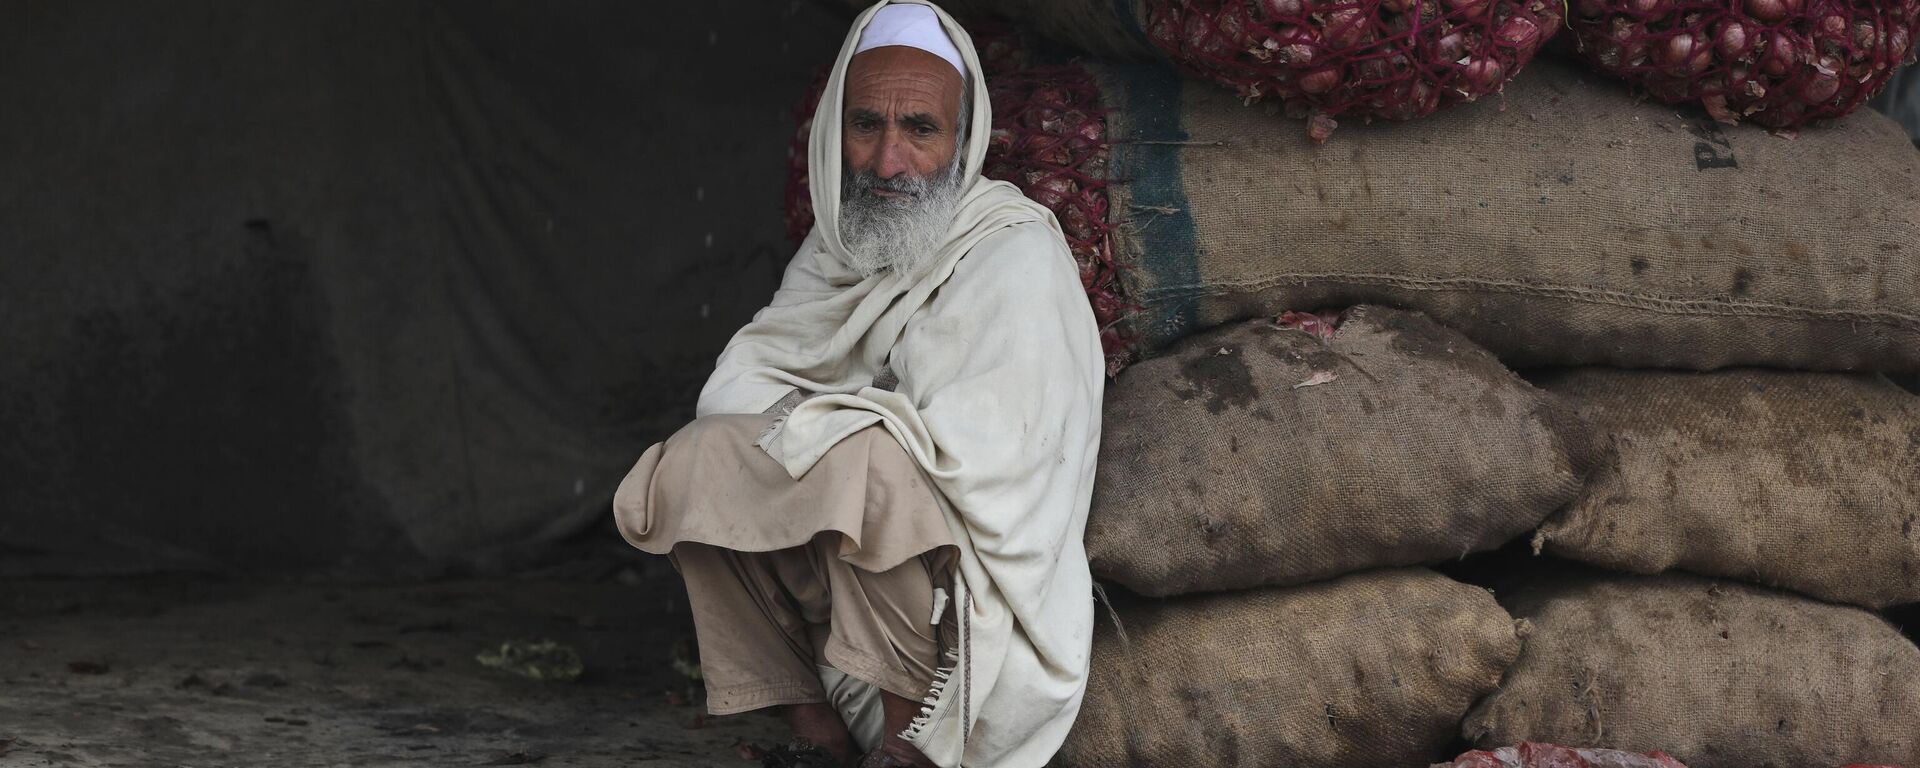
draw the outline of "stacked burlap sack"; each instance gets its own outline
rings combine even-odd
[[[1895,123],[1870,111],[1809,127],[1793,140],[1715,121],[1724,105],[1677,112],[1567,62],[1529,59],[1544,40],[1501,35],[1510,21],[1556,18],[1560,2],[1118,2],[982,3],[1101,54],[1163,55],[1156,63],[1031,56],[1001,40],[984,45],[995,121],[987,175],[1011,181],[1055,212],[1077,259],[1110,356],[1104,438],[1086,548],[1112,608],[1095,637],[1088,694],[1059,766],[1419,765],[1450,758],[1465,741],[1487,749],[1531,740],[1672,755],[1691,767],[1902,763],[1920,768],[1920,651],[1876,612],[1920,600],[1920,404],[1876,372],[1920,372],[1920,157]],[[1806,23],[1832,44],[1823,5],[1811,1],[1750,30],[1768,41],[1728,52],[1684,82],[1696,102],[1723,83],[1790,83],[1791,93],[1740,97],[1750,123],[1786,128],[1851,111],[1889,59],[1911,4],[1849,12],[1876,30],[1839,54],[1865,71],[1833,95],[1807,85],[1830,63],[1798,55],[1758,75],[1719,68],[1779,59]],[[1536,550],[1491,593],[1426,568],[1531,539]],[[1636,36],[1712,23],[1701,0],[1638,1]],[[1397,13],[1468,35],[1453,66],[1437,69],[1393,58],[1432,56],[1440,40],[1392,30]],[[1503,67],[1494,87],[1397,108],[1424,84],[1455,83],[1488,56]],[[1349,40],[1336,10],[1364,10],[1368,32]],[[1314,121],[1338,114],[1383,120],[1346,122],[1335,142]],[[1573,5],[1582,25],[1613,12],[1610,0]],[[1337,65],[1336,88],[1308,90],[1302,80]],[[809,224],[803,194],[789,197],[792,222]],[[1277,112],[1310,117],[1306,136]]]
[[[1733,369],[1705,373],[1587,368],[1536,375],[1536,382],[1572,402],[1601,438],[1594,474],[1579,498],[1544,523],[1533,542],[1546,553],[1636,575],[1526,569],[1526,578],[1503,578],[1502,604],[1533,625],[1529,644],[1501,687],[1468,717],[1463,735],[1483,745],[1533,739],[1669,752],[1692,766],[1837,765],[1848,761],[1920,766],[1920,650],[1874,610],[1920,600],[1920,400],[1877,375]]]
[[[1078,723],[1056,763],[1065,766],[1305,765],[1328,766],[1424,765],[1447,756],[1469,707],[1495,690],[1526,634],[1484,589],[1454,581],[1418,565],[1451,561],[1522,536],[1579,492],[1590,461],[1587,429],[1559,397],[1528,384],[1467,338],[1415,312],[1361,305],[1346,311],[1229,323],[1182,340],[1166,352],[1131,366],[1108,384],[1101,455],[1086,538],[1095,578],[1124,589],[1095,639],[1089,688]]]

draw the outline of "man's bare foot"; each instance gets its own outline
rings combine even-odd
[[[867,755],[860,768],[939,768],[913,745],[897,736],[909,726],[921,707],[919,702],[889,693],[881,692],[885,738],[880,746]]]
[[[888,735],[880,748],[868,754],[860,764],[859,768],[939,768],[910,744],[894,735]]]
[[[790,705],[784,708],[783,715],[797,742],[820,748],[832,754],[841,765],[853,766],[859,755],[846,725],[834,707],[824,703]]]

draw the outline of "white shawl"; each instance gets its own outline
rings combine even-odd
[[[1007,183],[981,178],[992,113],[971,38],[945,12],[934,9],[968,66],[972,107],[963,173],[971,180],[938,252],[914,272],[861,278],[850,266],[838,232],[843,82],[848,62],[868,20],[889,1],[930,5],[922,0],[884,0],[858,16],[838,56],[813,121],[808,157],[815,226],[791,262],[771,303],[730,340],[700,397],[697,414],[762,413],[797,388],[811,394],[761,443],[797,479],[836,442],[865,427],[881,423],[914,458],[937,488],[960,554],[954,599],[963,635],[906,738],[941,766],[1043,766],[1056,752],[1074,721],[1085,687],[1093,622],[1092,586],[1082,542],[1099,438],[1104,370],[1098,331],[1070,253],[1053,215]],[[872,386],[876,373],[889,365],[899,381],[893,392]]]

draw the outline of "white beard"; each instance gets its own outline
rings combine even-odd
[[[848,248],[852,267],[865,278],[890,270],[903,274],[913,273],[933,255],[950,225],[961,195],[962,153],[956,150],[954,159],[943,172],[929,179],[914,179],[903,174],[891,180],[882,180],[868,172],[843,171],[839,229],[843,244]],[[868,193],[875,188],[909,193],[901,197],[885,198]]]

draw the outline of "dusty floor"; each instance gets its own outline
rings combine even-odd
[[[755,715],[707,719],[689,699],[698,688],[673,668],[671,648],[689,628],[678,578],[662,563],[602,579],[469,580],[405,586],[345,586],[167,579],[0,582],[0,766],[381,766],[388,765],[745,766],[739,743],[772,744],[780,735],[776,719]],[[577,648],[586,670],[577,682],[540,682],[481,666],[475,655],[513,639],[550,639]]]

